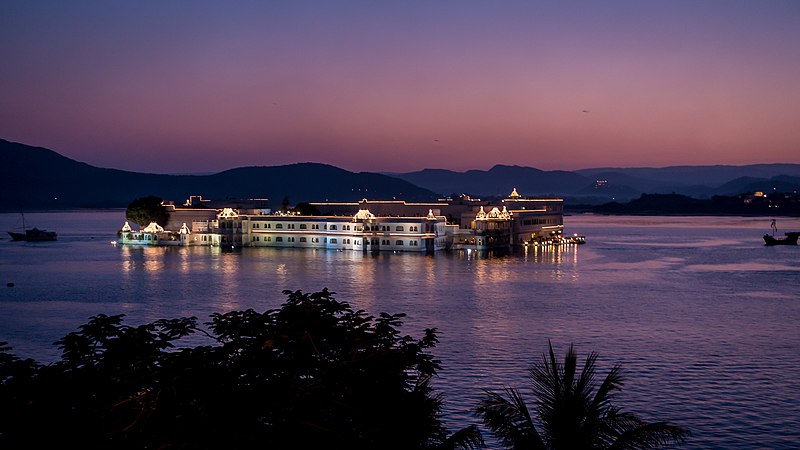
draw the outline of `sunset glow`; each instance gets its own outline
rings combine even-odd
[[[312,161],[331,164],[353,171],[413,171],[425,168],[486,169],[496,164],[515,164],[547,169],[765,163],[800,163],[800,132],[796,109],[800,101],[800,3],[793,1],[613,2],[389,2],[345,1],[137,3],[79,2],[3,2],[0,6],[0,138],[49,148],[71,158],[97,166],[147,172],[172,173],[215,172],[235,167]]]

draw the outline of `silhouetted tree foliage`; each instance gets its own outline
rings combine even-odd
[[[795,193],[791,192],[783,193],[773,192],[768,195],[756,196],[749,194],[743,194],[736,196],[725,196],[715,195],[708,199],[698,199],[678,194],[643,194],[638,198],[625,203],[612,202],[592,207],[594,213],[609,214],[651,215],[669,214],[692,215],[749,215],[792,216],[800,215],[800,197]]]
[[[162,205],[162,199],[155,196],[148,196],[133,200],[128,206],[126,210],[126,219],[135,222],[141,226],[145,226],[154,221],[163,227],[167,225],[169,218],[169,214],[166,207]]]
[[[315,206],[305,202],[304,203],[300,203],[295,206],[294,211],[301,215],[316,216],[322,215],[321,214],[320,210]]]
[[[194,317],[158,321],[140,326],[124,325],[122,315],[98,315],[57,342],[63,353],[59,361],[45,366],[11,355],[5,343],[0,344],[0,448],[121,448],[138,449],[347,448],[352,449],[477,448],[483,444],[476,426],[449,435],[440,419],[441,397],[433,393],[429,383],[440,364],[428,351],[437,343],[436,331],[429,328],[419,340],[398,332],[403,314],[381,314],[376,318],[335,299],[327,289],[314,293],[283,291],[288,298],[281,308],[260,313],[251,309],[213,315],[205,330]],[[212,339],[213,344],[176,349],[177,341],[193,333],[201,333]]]
[[[557,361],[550,343],[548,354],[542,356],[542,360],[529,368],[529,376],[536,399],[532,415],[522,395],[516,388],[506,388],[503,393],[487,392],[475,411],[506,448],[517,449],[555,450],[592,449],[651,449],[682,445],[689,430],[664,422],[647,423],[632,413],[624,412],[612,403],[614,392],[620,390],[623,384],[620,365],[614,366],[600,384],[596,384],[595,373],[596,352],[590,353],[580,373],[577,372],[577,355],[572,345],[568,350],[562,363]]]
[[[282,211],[287,212],[288,212],[290,203],[289,197],[285,195],[281,203],[282,207]]]

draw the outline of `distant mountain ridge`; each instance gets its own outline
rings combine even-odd
[[[791,192],[800,190],[800,164],[760,164],[744,166],[677,166],[661,168],[598,168],[573,171],[548,171],[516,165],[496,165],[488,170],[453,171],[444,169],[428,169],[407,173],[356,173],[321,163],[299,163],[280,166],[243,167],[205,175],[176,175],[148,174],[96,167],[67,158],[51,150],[0,139],[0,210],[126,207],[133,199],[151,194],[180,203],[193,194],[216,200],[254,198],[269,198],[273,207],[280,205],[285,196],[294,204],[309,201],[355,201],[365,198],[373,200],[401,199],[412,201],[430,201],[442,196],[464,194],[476,197],[505,197],[515,187],[521,195],[551,195],[564,197],[568,203],[596,204],[634,199],[643,194],[675,194],[706,198],[716,195],[735,195],[747,192]]]
[[[679,194],[705,198],[715,195],[734,195],[745,192],[762,191],[792,192],[800,189],[800,164],[758,164],[743,166],[676,166],[660,168],[602,168],[577,170],[573,172],[563,171],[545,171],[528,167],[496,165],[487,171],[475,170],[460,172],[437,169],[425,169],[421,171],[405,173],[387,173],[443,195],[465,193],[475,196],[491,196],[506,195],[512,185],[523,195],[545,195],[552,194],[566,197],[578,202],[589,200],[596,202],[634,199],[643,194]]]
[[[387,174],[426,188],[443,195],[466,193],[473,195],[486,196],[507,196],[515,186],[520,193],[542,195],[561,195],[567,192],[575,192],[594,182],[588,178],[575,172],[561,171],[545,171],[529,167],[502,165],[496,165],[487,171],[473,170],[461,173],[442,169],[425,169],[419,172],[403,173],[387,173]]]
[[[270,198],[272,206],[279,206],[285,196],[294,204],[309,201],[356,201],[363,198],[380,199],[399,198],[416,201],[429,201],[437,198],[435,193],[399,179],[375,173],[354,173],[330,165],[314,163],[300,163],[281,166],[247,167],[228,170],[210,175],[173,175],[147,174],[96,167],[67,158],[51,150],[8,141],[0,139],[0,210],[12,210],[126,207],[135,198],[150,195],[181,202],[193,194],[216,200],[251,198]]]

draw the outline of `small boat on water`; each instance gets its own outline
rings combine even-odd
[[[786,232],[784,238],[777,238],[769,234],[765,234],[763,237],[766,246],[779,245],[798,245],[798,237],[800,237],[800,232]]]
[[[30,229],[25,226],[24,213],[22,216],[22,232],[7,231],[13,241],[53,241],[57,240],[57,233],[53,231],[48,231],[43,229],[39,229],[35,227]]]
[[[53,231],[42,230],[37,228],[23,230],[25,232],[13,232],[9,231],[7,232],[11,237],[13,241],[53,241],[57,240],[57,233]]]

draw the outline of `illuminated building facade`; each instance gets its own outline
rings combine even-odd
[[[140,231],[133,231],[127,222],[120,232],[120,243],[146,245],[199,245],[245,247],[291,247],[371,252],[376,251],[433,252],[449,249],[510,249],[515,246],[563,243],[563,200],[559,198],[528,198],[520,196],[515,188],[510,195],[496,204],[474,200],[456,202],[410,203],[399,201],[367,201],[344,203],[312,203],[316,208],[339,214],[335,215],[272,214],[265,210],[224,208],[220,211],[196,207],[187,203],[184,208],[172,207],[170,223],[173,229],[178,229],[177,222],[187,218],[200,218],[192,221],[191,230],[183,220],[178,231],[167,231],[153,224]],[[379,210],[382,214],[372,213],[370,207]],[[456,223],[454,217],[460,217],[460,223]]]

